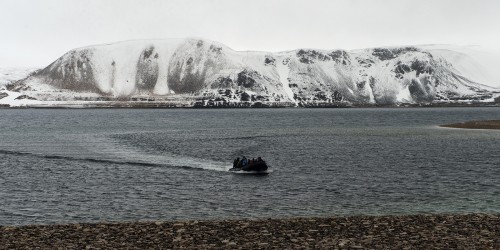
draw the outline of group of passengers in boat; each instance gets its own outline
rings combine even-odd
[[[261,157],[256,158],[258,159],[252,158],[254,159],[249,160],[245,157],[243,156],[241,160],[240,159],[239,157],[234,160],[233,163],[233,168],[242,168],[247,166],[251,166],[258,163],[264,162],[261,158]]]

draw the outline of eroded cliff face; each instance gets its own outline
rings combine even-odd
[[[437,100],[450,100],[464,98],[492,99],[495,89],[474,81],[463,74],[441,53],[434,54],[423,47],[374,48],[354,51],[302,49],[292,51],[275,53],[259,52],[237,52],[217,42],[200,39],[131,41],[113,44],[93,46],[72,50],[45,68],[25,79],[14,84],[10,89],[20,91],[45,92],[46,97],[55,90],[76,93],[92,93],[111,98],[126,99],[136,95],[157,97],[162,96],[195,97],[222,102],[277,102],[305,106],[315,103],[389,104],[430,102]]]

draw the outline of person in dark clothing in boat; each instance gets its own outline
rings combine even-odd
[[[239,162],[237,166],[237,168],[242,168],[243,166],[243,160],[244,156]]]
[[[238,168],[240,162],[240,158],[238,156],[233,162],[233,168]]]
[[[262,162],[263,161],[260,156],[259,158],[258,156],[257,161],[258,162]]]
[[[243,157],[241,161],[241,167],[246,167],[248,165],[248,161],[246,157]]]

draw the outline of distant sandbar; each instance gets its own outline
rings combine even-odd
[[[439,125],[442,127],[458,128],[475,129],[500,129],[500,120],[484,120],[482,121],[471,121],[462,123],[458,123],[443,125]]]

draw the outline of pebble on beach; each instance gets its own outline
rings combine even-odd
[[[290,249],[311,248],[330,249],[334,248],[347,249],[365,248],[376,249],[384,248],[399,249],[425,249],[429,248],[452,249],[500,249],[500,215],[470,214],[468,215],[416,215],[394,216],[363,216],[320,218],[302,218],[243,220],[225,220],[170,222],[145,222],[51,225],[9,226],[0,226],[0,249],[36,248],[41,249],[70,248],[87,249],[106,248],[161,249],[219,249],[223,248],[240,249],[264,249],[269,248]]]

